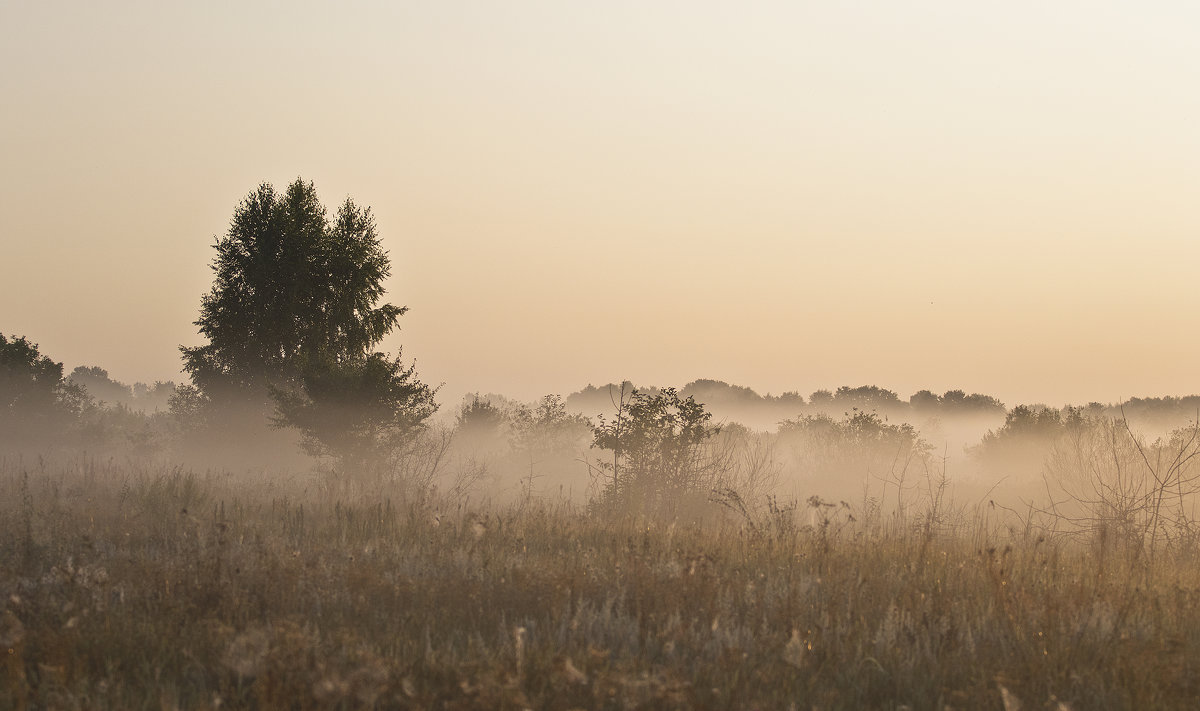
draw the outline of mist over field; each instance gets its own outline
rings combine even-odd
[[[701,379],[678,388],[606,384],[524,403],[498,394],[473,394],[435,415],[412,367],[384,359],[308,362],[294,393],[277,386],[222,402],[216,385],[124,385],[95,365],[67,371],[24,338],[0,339],[0,593],[6,601],[0,625],[6,680],[0,700],[9,709],[158,703],[168,708],[902,708],[1017,708],[1024,700],[1054,708],[1188,708],[1194,698],[1200,630],[1194,602],[1199,439],[1192,395],[1060,407],[1006,405],[982,393],[919,391],[906,399],[875,385],[768,397],[726,382]],[[380,393],[399,393],[382,411]]]
[[[27,417],[20,412],[29,398],[10,357],[6,385],[9,418],[3,443],[12,456],[83,453],[90,457],[131,457],[147,463],[175,463],[199,470],[292,470],[326,486],[366,486],[371,480],[404,480],[420,491],[444,491],[502,504],[534,498],[588,507],[614,480],[601,466],[619,452],[605,446],[601,429],[626,414],[634,396],[692,402],[702,411],[704,434],[693,447],[720,462],[711,479],[694,487],[701,496],[736,481],[754,505],[772,496],[801,502],[814,496],[825,501],[894,507],[927,499],[934,483],[962,507],[994,502],[1019,509],[1046,499],[1058,459],[1097,429],[1118,427],[1130,444],[1161,448],[1195,425],[1200,396],[1137,398],[1115,403],[1007,405],[983,393],[917,391],[907,397],[873,385],[771,395],[719,380],[695,380],[679,387],[608,383],[526,402],[497,393],[469,393],[457,402],[440,405],[417,430],[377,451],[337,451],[305,445],[304,433],[279,421],[278,407],[264,390],[260,402],[241,403],[210,422],[188,402],[189,388],[170,382],[125,384],[114,379],[100,366],[78,366],[62,376],[56,397],[69,405]],[[670,422],[669,407],[657,414],[669,436],[681,423]],[[342,409],[332,417],[353,421],[358,417]]]
[[[63,366],[27,336],[0,333],[0,643],[7,650],[0,704],[17,709],[158,704],[167,708],[711,708],[1018,707],[1024,697],[1056,707],[1185,707],[1193,700],[1200,626],[1195,607],[1200,396],[1159,397],[1080,405],[1014,404],[980,392],[919,390],[906,397],[875,384],[773,395],[712,378],[668,384],[607,383],[526,401],[495,393],[472,393],[446,404],[405,353],[379,350],[409,310],[385,300],[391,266],[372,211],[348,198],[331,211],[311,183],[298,179],[280,189],[263,182],[236,206],[227,231],[213,243],[212,282],[194,322],[202,343],[179,346],[185,381],[124,384],[99,365]]]
[[[11,463],[79,458],[200,471],[278,476],[336,496],[365,496],[391,486],[407,501],[473,502],[482,506],[563,506],[600,519],[658,517],[699,525],[746,520],[783,505],[796,522],[811,525],[830,506],[853,516],[906,522],[917,512],[947,530],[982,514],[1028,530],[1036,523],[1056,533],[1086,539],[1115,525],[1149,546],[1189,534],[1199,479],[1192,472],[1200,396],[1135,398],[1113,403],[1008,405],[985,393],[919,390],[906,397],[876,385],[766,395],[722,380],[700,379],[678,386],[608,383],[524,401],[498,393],[469,393],[456,402],[437,402],[437,390],[422,382],[415,365],[371,349],[406,309],[376,303],[384,294],[363,281],[366,297],[339,327],[327,320],[337,305],[272,297],[273,293],[338,295],[336,290],[302,285],[307,277],[270,269],[251,275],[254,233],[242,233],[256,210],[286,209],[294,198],[319,222],[327,219],[310,185],[297,180],[282,194],[265,185],[241,205],[212,269],[218,275],[197,323],[211,345],[181,348],[193,382],[121,383],[100,366],[77,366],[69,373],[24,336],[4,338],[4,453]],[[379,252],[370,211],[345,202],[329,237],[341,241],[357,228],[379,278],[387,272],[387,256]],[[236,316],[243,282],[255,279],[263,306]],[[276,326],[306,321],[298,333]]]
[[[919,390],[906,397],[875,384],[772,395],[711,378],[676,386],[608,383],[525,401],[494,393],[471,393],[447,407],[405,353],[381,350],[409,309],[386,300],[391,264],[371,209],[348,199],[329,210],[311,182],[298,179],[281,188],[263,182],[243,198],[213,249],[211,288],[200,297],[197,344],[178,346],[186,380],[124,383],[97,364],[68,369],[27,336],[0,333],[0,596],[4,707],[328,708],[812,708],[1018,707],[1024,697],[1057,707],[1184,707],[1192,701],[1200,649],[1197,506],[1200,495],[1200,396],[1160,397],[1080,405],[1014,404],[980,392]]]
[[[125,383],[92,361],[70,368],[26,334],[0,333],[0,620],[4,708],[445,708],[1020,708],[1024,698],[1051,708],[1186,708],[1194,701],[1200,672],[1199,592],[1200,395],[1167,396],[1072,404],[1006,403],[982,391],[919,389],[906,396],[874,384],[766,394],[723,380],[593,384],[529,399],[482,391],[451,399],[403,349],[385,350],[410,309],[387,300],[392,264],[373,210],[349,197],[328,208],[313,182],[298,178],[279,188],[265,181],[244,196],[212,246],[210,288],[200,296],[195,338],[178,345],[182,378]],[[495,349],[478,342],[473,352],[482,362]]]
[[[230,4],[67,1],[0,5],[0,710],[81,709],[938,709],[1194,709],[1200,696],[1200,330],[1195,329],[1195,266],[1200,260],[1199,6],[1176,2],[713,3],[424,0]]]

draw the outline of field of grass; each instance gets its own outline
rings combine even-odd
[[[0,462],[0,709],[200,709],[214,708],[594,709],[681,708],[748,709],[1120,709],[1195,708],[1200,694],[1200,567],[1178,549],[1150,559],[1103,540],[1064,539],[1009,527],[988,508],[946,521],[900,520],[839,507],[778,507],[745,516],[717,505],[703,521],[599,519],[567,505],[531,501],[502,508],[429,498],[416,501],[385,485],[352,492],[324,485],[310,475],[208,473],[85,457],[51,460],[8,458]]]

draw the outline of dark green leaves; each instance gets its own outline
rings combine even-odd
[[[299,429],[306,449],[315,454],[334,456],[344,462],[377,459],[386,448],[414,433],[434,411],[433,391],[416,378],[414,369],[373,350],[396,326],[406,308],[380,302],[390,270],[388,255],[381,246],[372,212],[347,199],[330,219],[312,184],[297,179],[281,193],[266,183],[248,195],[235,211],[228,232],[215,243],[213,288],[203,298],[197,326],[208,344],[182,349],[185,367],[195,387],[176,403],[196,411],[238,404],[274,408],[274,425]]]

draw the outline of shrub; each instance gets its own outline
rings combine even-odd
[[[719,484],[728,462],[716,450],[703,446],[721,430],[711,423],[712,415],[691,396],[681,399],[674,388],[666,388],[653,394],[634,389],[628,399],[621,396],[615,417],[610,422],[601,416],[593,429],[593,447],[611,452],[611,461],[601,461],[596,465],[601,475],[602,489],[593,502],[593,506],[603,511],[642,514],[660,511],[700,494],[705,498]]]

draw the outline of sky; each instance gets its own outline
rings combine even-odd
[[[310,180],[331,210],[347,197],[372,208],[393,268],[386,299],[411,309],[382,347],[403,353],[450,404],[471,390],[528,398],[624,379],[647,385],[677,385],[707,377],[776,393],[872,383],[901,393],[958,388],[992,394],[1009,404],[1081,402],[1200,392],[1195,272],[1200,254],[1200,5],[1190,2],[960,2],[570,2],[68,2],[0,1],[0,332],[26,336],[65,366],[99,365],[124,382],[181,379],[178,346],[202,343],[193,323],[211,280],[212,246],[242,199],[259,184]]]

